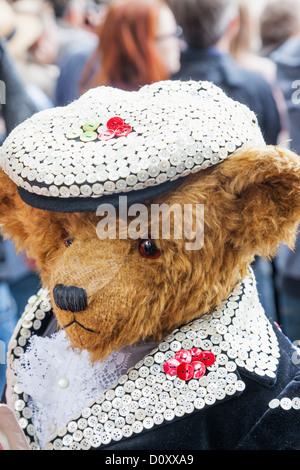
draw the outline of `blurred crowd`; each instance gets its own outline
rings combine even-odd
[[[256,114],[267,144],[280,144],[300,153],[300,37],[300,0],[266,0],[259,2],[260,9],[253,0],[14,0],[0,0],[0,83],[6,85],[0,88],[1,107],[0,124],[1,143],[14,127],[36,112],[56,106],[65,106],[90,88],[103,84],[133,91],[146,84],[165,79],[208,80],[221,87],[229,96],[249,106]],[[300,340],[300,238],[293,252],[282,246],[275,261],[257,259],[253,266],[256,275],[260,297],[268,315],[278,323],[286,335],[293,341]],[[10,241],[0,239],[0,393],[4,382],[5,360],[1,346],[7,342],[17,321],[24,309],[28,297],[39,289],[39,280],[34,267],[34,260],[28,260],[25,253],[16,254],[14,247]]]

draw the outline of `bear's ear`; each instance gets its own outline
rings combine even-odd
[[[32,207],[23,202],[18,193],[17,186],[0,168],[0,233],[9,238],[13,241],[18,252],[25,250],[29,257],[35,259],[38,268],[41,268],[51,256],[61,245],[63,238],[65,224],[68,222],[65,214],[61,213],[48,212],[38,209]]]
[[[0,169],[0,230],[3,235],[11,238],[14,242],[18,250],[23,250],[26,245],[27,233],[23,222],[26,218],[25,212],[26,212],[25,204],[21,200],[18,193],[16,184]]]
[[[263,256],[274,256],[280,243],[284,243],[292,247],[296,238],[297,226],[300,220],[300,157],[287,149],[276,147],[268,146],[263,149],[242,150],[237,152],[219,166],[219,173],[218,177],[220,181],[226,210],[226,202],[232,201],[231,210],[228,214],[229,243],[236,249],[252,254]]]

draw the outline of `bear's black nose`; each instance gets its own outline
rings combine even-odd
[[[87,306],[87,293],[83,288],[79,288],[75,286],[66,286],[59,284],[54,287],[53,292],[54,301],[59,309],[64,310],[71,311],[72,313],[86,310]]]

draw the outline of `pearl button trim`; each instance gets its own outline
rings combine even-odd
[[[292,409],[299,410],[300,408],[300,397],[288,398],[289,397],[284,397],[280,399],[277,398],[273,399],[269,402],[269,407],[270,409],[274,409],[280,407],[284,410],[288,410]]]

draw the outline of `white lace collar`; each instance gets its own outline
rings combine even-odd
[[[56,435],[44,448],[49,449],[83,449],[96,448],[127,437],[162,423],[215,404],[220,401],[243,392],[245,385],[239,372],[256,379],[272,383],[276,378],[278,360],[280,356],[278,342],[272,326],[266,316],[258,298],[254,276],[251,269],[248,276],[238,284],[227,300],[209,316],[193,321],[187,325],[177,329],[126,373],[119,378],[115,384],[97,397],[76,416],[58,431]],[[210,350],[215,354],[216,360],[203,377],[184,382],[177,377],[166,375],[162,365],[180,349],[189,349],[193,347]],[[28,409],[28,398],[15,379],[14,392],[19,394],[15,407],[20,414],[20,420],[30,440],[32,448],[40,448],[31,418],[26,418],[24,410]],[[28,326],[28,319],[32,329],[35,321],[34,311],[38,312],[46,294],[43,290],[31,308],[32,318],[25,315],[20,331]],[[17,340],[18,332],[11,347],[13,359],[22,354]]]
[[[106,390],[110,388],[129,367],[133,363],[130,359],[136,357],[139,348],[143,351],[142,358],[145,353],[146,346],[142,343],[127,347],[113,353],[102,363],[98,361],[92,366],[87,351],[79,351],[71,349],[71,344],[63,329],[49,338],[32,335],[29,347],[19,360],[15,361],[15,370],[19,385],[29,397],[28,406],[32,412],[32,420],[40,446],[43,448],[57,430],[61,428]],[[148,347],[149,352],[153,347],[152,343],[152,348]]]

